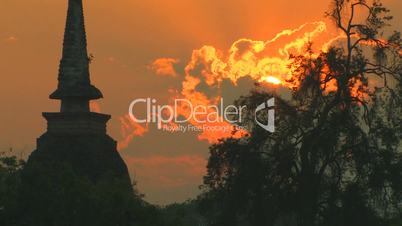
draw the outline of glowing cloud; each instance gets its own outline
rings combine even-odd
[[[127,147],[129,144],[135,137],[142,136],[147,132],[149,131],[148,124],[144,125],[146,126],[140,124],[133,121],[128,114],[127,115],[120,117],[121,129],[120,127],[122,138],[122,139],[118,141],[117,150],[121,150]]]
[[[95,101],[91,101],[90,104],[90,111],[92,112],[101,113],[101,109],[99,104]]]
[[[13,36],[9,36],[9,37],[3,39],[5,42],[10,43],[16,43],[19,39],[17,37]]]
[[[220,50],[212,46],[205,45],[198,49],[193,50],[190,60],[184,68],[184,76],[181,89],[173,93],[172,99],[177,98],[184,98],[190,101],[194,105],[204,105],[204,106],[216,104],[221,97],[220,93],[221,85],[224,80],[230,80],[234,86],[239,79],[248,76],[257,82],[290,87],[293,85],[286,82],[291,76],[291,70],[289,67],[291,55],[300,55],[305,54],[305,47],[308,42],[316,42],[322,34],[327,31],[327,26],[323,21],[304,24],[295,29],[287,29],[279,33],[272,39],[265,41],[254,40],[243,38],[235,41],[226,52]],[[246,135],[246,131],[235,131],[229,129],[225,131],[210,131],[205,130],[200,133],[198,137],[201,140],[206,140],[211,143],[217,142],[220,139],[230,137],[240,137]],[[164,74],[175,75],[177,72],[173,70],[172,65],[178,62],[178,60],[169,58],[161,58],[156,60],[151,68],[157,75]],[[227,122],[201,124],[191,120],[189,123],[196,126],[216,126],[230,128],[234,126]],[[319,49],[326,48],[337,39],[331,40],[320,40]],[[189,110],[186,106],[182,106],[179,110],[178,114],[186,117],[190,114]],[[197,88],[204,83],[209,87],[209,91],[201,91]]]
[[[158,58],[149,67],[156,75],[169,76],[182,79],[180,88],[175,89],[169,88],[170,102],[176,99],[187,99],[193,106],[201,105],[206,106],[217,105],[222,93],[221,87],[224,80],[229,80],[235,87],[240,78],[248,77],[259,83],[266,83],[267,87],[278,86],[290,88],[297,86],[296,82],[292,81],[291,56],[308,54],[306,50],[307,44],[313,43],[313,51],[327,51],[333,45],[345,38],[342,34],[330,34],[324,21],[301,24],[298,28],[282,30],[271,39],[265,41],[242,38],[234,41],[228,50],[224,51],[209,45],[205,45],[192,51],[191,57],[183,69],[184,73],[180,78],[174,67],[181,60],[172,58]],[[199,127],[216,127],[227,128],[223,130],[204,130],[199,133],[198,139],[214,143],[221,139],[231,137],[240,138],[248,133],[243,130],[235,130],[232,124],[226,121],[201,123],[190,119],[189,124]],[[142,135],[147,129],[135,124],[122,125],[126,129],[131,127],[133,131],[140,131],[126,137],[126,141],[122,143],[121,147],[126,146],[132,137]],[[336,81],[332,80],[321,87],[327,92],[336,91]],[[187,106],[179,106],[177,114],[186,118],[191,114]],[[362,98],[361,85],[357,83],[352,88],[351,92],[355,97]],[[210,114],[213,109],[209,109],[206,114]],[[321,77],[325,79],[325,73]]]
[[[221,98],[221,85],[224,80],[230,80],[235,87],[239,78],[248,77],[257,82],[292,88],[295,84],[286,82],[292,77],[290,66],[290,55],[304,55],[306,44],[313,41],[316,49],[326,51],[334,43],[343,38],[341,35],[323,38],[327,32],[327,26],[322,20],[310,23],[306,23],[294,29],[287,29],[280,32],[271,39],[264,41],[242,38],[234,42],[226,52],[207,45],[193,51],[190,59],[183,69],[184,73],[181,88],[175,89],[169,88],[170,101],[179,98],[185,98],[194,105],[216,105]],[[233,125],[226,121],[202,123],[190,119],[189,124],[200,127],[215,127],[228,128],[224,130],[205,130],[200,132],[198,139],[213,143],[223,138],[233,137],[240,138],[248,133],[243,130],[235,130]],[[148,130],[148,125],[141,125],[132,121],[128,115],[120,118],[122,139],[118,144],[119,150],[125,148],[134,137],[143,136]],[[166,57],[155,60],[147,67],[157,75],[163,76],[178,77],[179,73],[174,68],[181,60]],[[179,106],[177,114],[186,118],[191,114],[187,106]],[[209,89],[201,91],[197,88],[202,84],[206,84]],[[334,83],[328,89],[336,87]]]
[[[180,63],[178,59],[168,58],[159,58],[161,59],[157,59],[154,61],[152,63],[149,67],[155,74],[163,76],[167,76],[176,77],[177,75],[177,73],[174,68],[174,64]]]

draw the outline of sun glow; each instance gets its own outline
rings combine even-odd
[[[260,82],[264,82],[276,85],[279,85],[283,83],[281,80],[276,77],[272,76],[264,76],[266,77],[262,77],[260,80]]]

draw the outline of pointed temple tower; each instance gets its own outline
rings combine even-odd
[[[95,100],[103,97],[101,92],[95,86],[91,85],[89,73],[89,65],[90,61],[88,57],[86,35],[84,21],[82,0],[68,0],[68,11],[65,31],[62,57],[59,70],[58,81],[58,87],[50,96],[51,99],[61,100],[61,105],[60,112],[52,113],[43,113],[44,118],[47,120],[47,132],[40,137],[37,141],[37,149],[31,155],[28,161],[28,166],[35,164],[44,166],[50,163],[66,165],[72,168],[77,175],[88,177],[91,181],[96,182],[107,175],[114,179],[119,179],[123,181],[128,185],[127,190],[131,189],[128,171],[126,166],[116,149],[116,142],[106,134],[106,123],[110,119],[110,115],[108,115],[90,112],[89,104],[90,100]]]
[[[91,112],[89,106],[89,101],[102,98],[102,93],[95,87],[91,85],[89,73],[89,59],[88,59],[82,0],[68,0],[68,12],[64,39],[63,52],[59,72],[57,89],[50,95],[51,99],[61,100],[60,112],[48,113],[42,113],[47,122],[47,131],[37,139],[37,149],[32,152],[21,174],[21,185],[19,189],[18,211],[16,213],[15,222],[6,225],[45,226],[55,226],[64,225],[85,226],[89,225],[104,226],[116,225],[130,226],[137,216],[133,207],[137,200],[133,190],[127,168],[116,149],[117,143],[106,132],[106,123],[110,119],[109,115]]]

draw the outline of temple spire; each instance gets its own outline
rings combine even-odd
[[[61,112],[89,111],[89,100],[102,98],[102,93],[95,87],[91,85],[89,71],[89,62],[87,50],[87,45],[82,0],[68,0],[68,10],[64,38],[62,58],[60,64],[58,80],[58,88],[50,96],[51,99],[61,99]]]

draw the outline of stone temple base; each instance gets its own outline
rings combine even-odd
[[[116,149],[116,142],[106,134],[102,135],[98,134],[82,134],[78,135],[68,134],[63,135],[59,134],[46,133],[37,140],[37,149],[29,156],[28,164],[37,164],[46,165],[50,163],[57,163],[66,165],[74,170],[78,175],[86,177],[96,183],[100,179],[102,179],[106,175],[112,179],[118,179],[126,181],[127,184],[130,185],[130,179],[126,165],[120,156]]]
[[[116,142],[106,134],[106,122],[111,116],[95,113],[44,113],[45,117],[48,121],[48,131],[37,140],[37,148],[30,156],[22,174],[22,183],[20,191],[19,211],[16,225],[22,225],[61,226],[65,225],[84,226],[90,225],[103,226],[117,225],[128,226],[135,220],[135,212],[132,207],[136,200],[127,168],[116,149]]]
[[[117,144],[113,139],[106,134],[106,122],[110,119],[110,115],[89,112],[85,113],[43,113],[48,122],[48,131],[37,140],[37,148],[31,155],[28,161],[28,167],[30,163],[47,163],[52,162],[70,165],[79,175],[87,177],[94,181],[105,175],[124,180],[131,185],[129,174],[126,166],[116,149]]]

